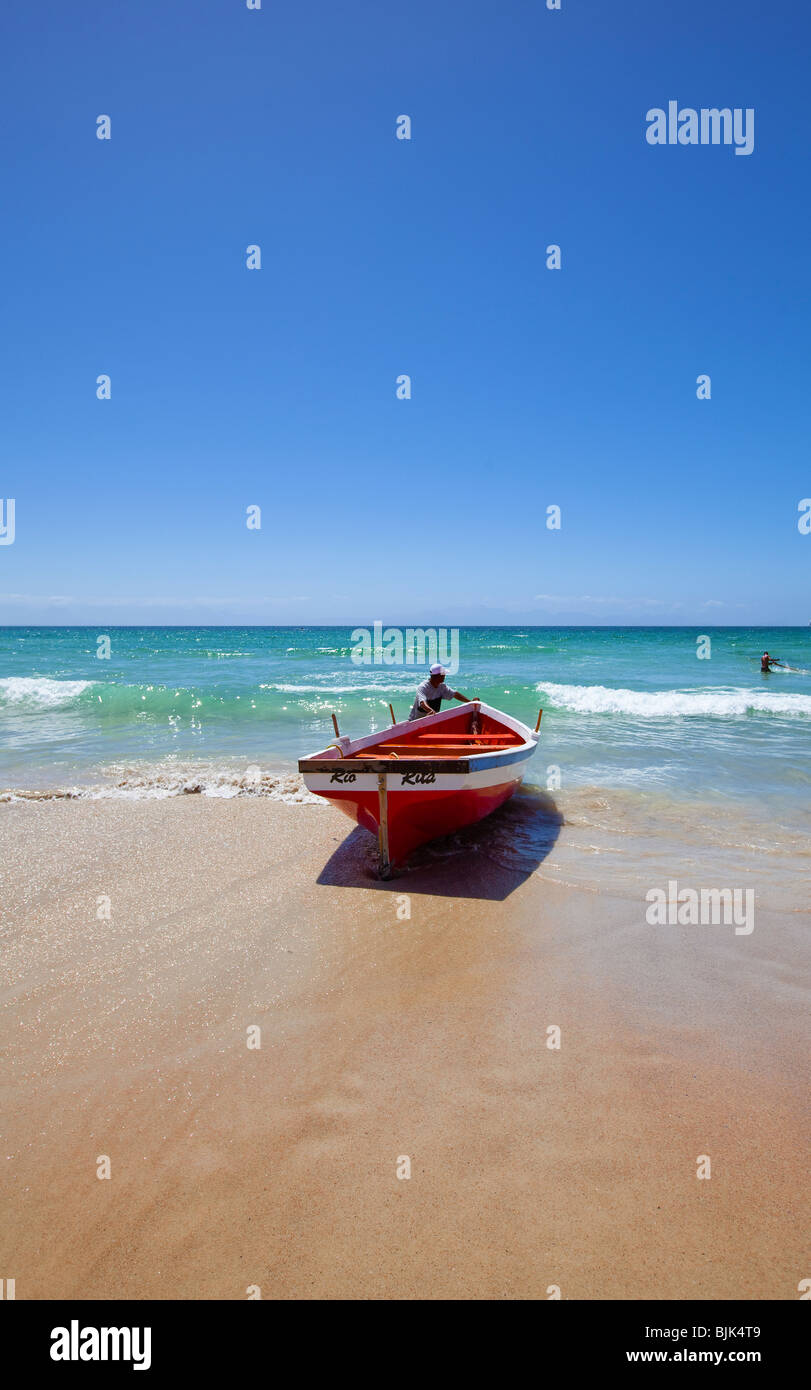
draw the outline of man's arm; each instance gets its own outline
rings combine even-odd
[[[460,692],[456,691],[453,694],[453,698],[459,701],[467,703],[469,701],[468,697]]]

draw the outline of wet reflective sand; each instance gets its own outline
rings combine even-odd
[[[672,866],[672,851],[628,813],[528,796],[464,835],[420,850],[408,871],[384,886],[371,877],[372,842],[329,808],[188,796],[166,801],[37,802],[0,806],[3,924],[1,1257],[20,1298],[96,1297],[241,1298],[257,1283],[265,1297],[543,1298],[554,1284],[569,1298],[793,1298],[807,1272],[803,1240],[803,1091],[808,982],[804,969],[802,859],[781,873],[781,911],[763,894],[751,936],[722,925],[650,927],[643,892]],[[754,848],[732,843],[720,821],[705,835],[686,830],[674,876],[686,883],[724,883],[755,867]],[[711,1180],[695,1177],[701,1154],[711,1157]],[[96,1177],[99,1156],[110,1158],[111,1180]]]

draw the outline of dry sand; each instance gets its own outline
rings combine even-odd
[[[802,917],[761,912],[749,938],[724,927],[651,928],[642,897],[587,892],[498,866],[480,852],[428,860],[385,886],[369,876],[371,841],[328,807],[192,797],[161,801],[50,802],[0,806],[3,971],[0,1268],[22,1299],[91,1298],[244,1299],[251,1285],[268,1298],[546,1298],[553,1285],[568,1299],[704,1298],[793,1299],[809,1268],[803,1234],[805,1145],[802,1124],[807,988],[800,972]],[[711,1179],[696,1179],[699,1155],[711,1157]],[[547,1047],[549,1026],[561,1028],[560,1050]],[[96,1177],[101,1155],[110,1158],[111,1179]],[[261,1027],[261,1048],[246,1046],[252,1026]],[[96,916],[102,896],[110,897],[110,920]]]

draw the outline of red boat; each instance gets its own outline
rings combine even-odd
[[[517,789],[538,741],[541,713],[534,732],[517,720],[476,700],[418,720],[395,723],[385,730],[353,741],[336,733],[336,742],[298,763],[306,785],[378,837],[381,876],[388,877],[392,865],[404,859],[416,846],[482,819],[506,801]]]

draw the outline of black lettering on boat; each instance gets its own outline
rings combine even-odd
[[[401,778],[401,786],[421,784],[430,784],[436,782],[436,772],[417,771],[403,774]]]
[[[330,783],[354,783],[356,780],[356,775],[354,772],[336,771],[331,774]]]

